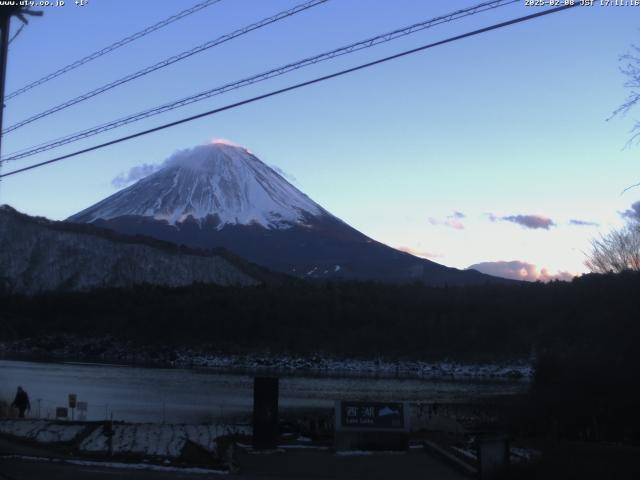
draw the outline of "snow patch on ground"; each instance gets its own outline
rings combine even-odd
[[[510,463],[527,463],[541,455],[541,452],[537,450],[529,448],[511,447],[510,450]],[[469,447],[460,447],[452,446],[451,448],[467,459],[473,461],[477,461],[477,452],[475,448]]]
[[[185,445],[189,441],[197,445],[213,455],[217,454],[217,438],[229,435],[251,435],[251,427],[247,425],[194,425],[172,424],[114,424],[112,428],[113,433],[111,437],[105,435],[104,426],[93,423],[69,423],[41,420],[18,419],[0,421],[0,433],[14,438],[45,444],[70,443],[77,441],[77,451],[87,454],[109,454],[111,449],[112,455],[128,455],[174,459],[182,455]],[[90,433],[81,441],[82,434]]]
[[[475,451],[471,449],[467,448],[462,448],[453,446],[452,449],[456,451],[462,455],[463,456],[470,460],[476,461],[477,460],[477,456]]]
[[[58,423],[45,420],[16,419],[0,421],[0,434],[7,435],[27,440],[45,444],[54,443],[66,443],[71,442],[80,436],[88,427],[82,424],[72,424]]]
[[[527,463],[541,456],[543,454],[540,451],[532,448],[512,447],[510,448],[511,460],[512,463]]]
[[[142,424],[115,424],[113,428],[113,434],[111,438],[111,447],[113,455],[122,454],[130,454],[155,457],[176,458],[180,456],[188,440],[213,454],[216,452],[216,439],[222,436],[234,434],[248,434],[248,427],[240,426],[205,425]],[[79,447],[80,451],[88,453],[109,453],[109,437],[105,435],[102,427],[96,430],[84,440]]]

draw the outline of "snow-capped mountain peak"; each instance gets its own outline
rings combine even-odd
[[[215,142],[178,152],[165,161],[157,171],[70,218],[73,222],[93,222],[100,219],[107,220],[128,215],[148,217],[175,225],[191,217],[199,221],[215,217],[219,222],[217,228],[221,229],[226,225],[258,225],[268,228],[284,228],[303,223],[308,216],[327,215],[325,210],[288,182],[280,175],[244,148],[226,143]]]
[[[319,279],[344,278],[392,282],[422,281],[432,285],[480,284],[494,279],[475,271],[459,271],[391,248],[370,238],[329,213],[244,148],[219,141],[176,153],[156,168],[146,169],[154,172],[125,189],[69,218],[74,223],[90,223],[128,235],[142,235],[177,244],[202,249],[223,248],[257,265],[298,277]]]

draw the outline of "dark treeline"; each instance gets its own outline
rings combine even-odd
[[[107,289],[81,293],[52,293],[31,297],[0,294],[0,341],[65,334],[88,336],[108,335],[129,342],[166,348],[193,347],[225,352],[264,351],[301,354],[326,353],[349,357],[360,356],[432,360],[446,358],[463,361],[487,361],[534,356],[536,363],[536,374],[531,393],[517,409],[512,427],[543,434],[551,432],[571,439],[639,439],[640,369],[640,272],[612,275],[586,275],[569,283],[494,285],[467,287],[426,287],[422,285],[395,286],[353,282],[319,284],[291,281],[275,286],[244,288],[225,288],[203,285],[174,289],[143,286],[132,289]]]
[[[109,334],[128,340],[172,346],[208,345],[223,351],[267,349],[276,352],[308,353],[319,352],[353,355],[432,359],[445,357],[464,360],[522,357],[545,350],[586,352],[596,358],[611,350],[622,356],[637,349],[640,333],[640,275],[631,273],[619,275],[589,275],[568,283],[497,285],[466,287],[427,287],[420,285],[395,286],[353,282],[319,284],[292,282],[275,287],[229,288],[201,285],[175,289],[143,286],[132,289],[107,289],[81,293],[50,293],[32,297],[0,295],[0,336],[5,340],[52,333],[91,335]]]

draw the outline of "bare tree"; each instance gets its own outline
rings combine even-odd
[[[587,256],[585,264],[590,271],[596,273],[607,273],[611,272],[618,273],[628,270],[640,271],[640,222],[632,221],[624,227],[613,231],[592,241],[592,250]]]
[[[591,250],[587,255],[585,265],[591,272],[598,273],[620,272],[629,270],[640,271],[640,202],[635,202],[630,209],[622,214],[629,222],[623,227],[591,241]],[[612,113],[610,119],[619,115],[625,115],[632,109],[640,104],[640,47],[633,45],[630,53],[620,57],[621,66],[620,71],[626,77],[625,88],[630,91],[625,101]],[[636,121],[631,132],[631,137],[627,144],[640,143],[640,121]],[[623,193],[640,185],[637,183],[624,189]]]
[[[626,78],[624,87],[630,90],[629,94],[625,100],[613,113],[610,118],[620,115],[626,115],[632,108],[640,103],[640,47],[633,45],[631,52],[620,57],[621,66],[620,70]],[[632,136],[628,142],[640,141],[640,121],[637,121],[632,130]]]
[[[640,103],[640,46],[632,45],[630,53],[620,57],[620,71],[627,78],[623,86],[629,90],[628,96],[625,100],[611,115],[607,120],[610,120],[619,115],[625,115]],[[640,121],[636,121],[631,130],[631,135],[626,145],[628,147],[635,143],[640,143]],[[623,193],[634,188],[640,187],[640,183],[636,183],[625,188],[622,192]]]

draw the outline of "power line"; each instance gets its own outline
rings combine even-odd
[[[578,6],[579,2],[537,12],[496,24],[415,48],[327,75],[293,85],[208,111],[126,136],[35,164],[2,174],[0,178],[14,175],[73,157],[142,136],[225,111],[314,84],[338,77],[426,50],[438,46],[481,34],[515,24],[523,22]]]
[[[14,34],[8,41],[8,45],[9,45],[17,38],[24,28],[26,24],[21,24],[17,31]]]
[[[221,1],[222,0],[206,0],[188,9],[184,10],[138,32],[129,36],[80,59],[57,70],[7,95],[5,100],[11,99],[27,91],[73,70],[89,62],[143,37],[172,23],[188,16]]]
[[[219,95],[272,78],[309,66],[357,51],[394,40],[440,24],[446,23],[520,1],[521,0],[495,0],[482,3],[475,6],[453,12],[357,42],[326,52],[278,67],[256,75],[218,87],[140,112],[88,129],[12,153],[0,161],[6,162],[21,159],[71,143],[132,123]]]
[[[329,0],[311,0],[284,11],[283,11],[252,24],[188,50],[109,83],[91,91],[71,99],[10,126],[4,130],[3,135],[28,124],[108,91],[116,87],[147,75],[151,73],[197,54],[255,30],[259,29],[324,3]]]

